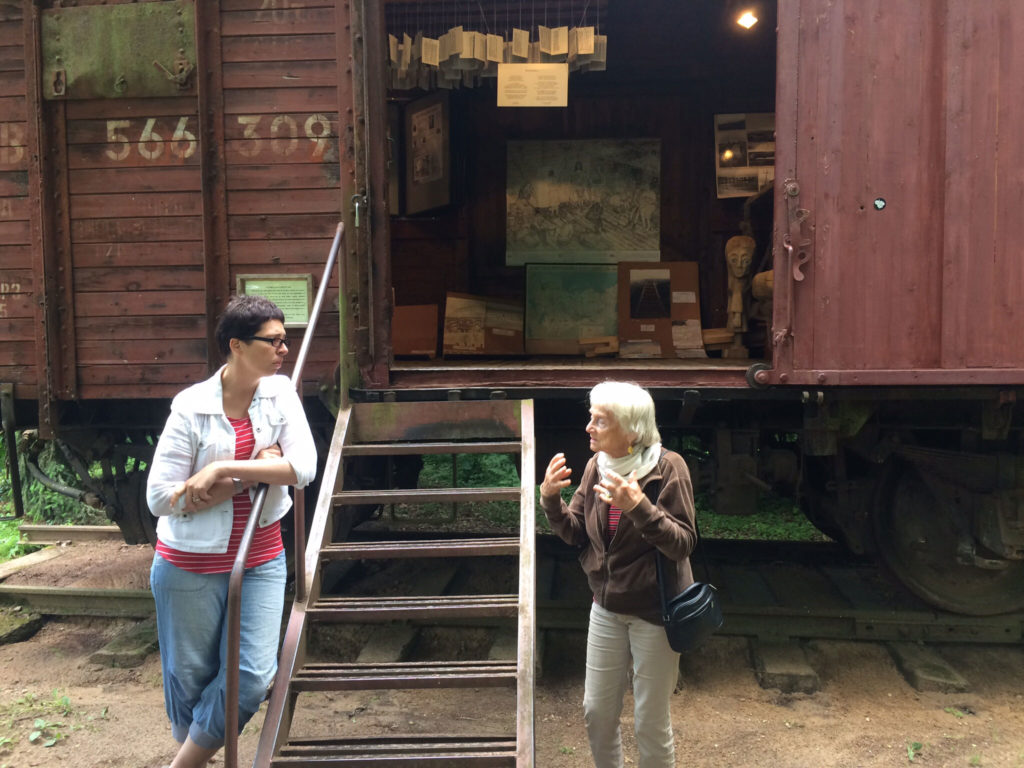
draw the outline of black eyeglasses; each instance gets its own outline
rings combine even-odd
[[[250,336],[245,340],[259,340],[270,344],[274,349],[278,349],[283,345],[288,346],[288,341],[287,337],[273,337]]]

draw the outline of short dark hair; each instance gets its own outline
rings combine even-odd
[[[219,350],[223,357],[227,358],[230,353],[230,339],[235,338],[245,340],[251,338],[268,320],[278,320],[283,323],[285,318],[281,309],[267,298],[256,295],[239,295],[231,298],[220,317],[216,329],[215,334]]]

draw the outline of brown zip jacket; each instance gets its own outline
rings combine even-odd
[[[697,541],[692,485],[689,471],[683,458],[675,452],[665,451],[656,467],[639,481],[642,488],[652,481],[661,480],[656,506],[645,496],[632,510],[623,510],[618,527],[610,544],[606,544],[609,505],[599,499],[593,489],[599,478],[596,456],[591,458],[584,471],[578,488],[568,505],[558,497],[541,498],[541,505],[555,533],[568,544],[584,547],[579,558],[597,603],[609,611],[636,616],[660,625],[661,608],[656,571],[655,546],[671,561],[665,571],[669,598],[675,595],[694,582],[689,559]]]

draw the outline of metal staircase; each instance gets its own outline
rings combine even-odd
[[[296,553],[296,597],[286,630],[279,667],[257,751],[254,766],[407,766],[416,765],[533,767],[534,761],[535,586],[533,401],[460,401],[421,403],[356,403],[339,413],[304,558]],[[309,692],[395,689],[484,688],[514,687],[516,710],[508,713],[508,729],[492,735],[398,733],[384,737],[355,738],[345,733],[349,722],[340,720],[333,732],[312,738],[289,738],[299,696]],[[477,661],[306,662],[311,624],[334,622],[373,623],[400,620],[428,624],[436,620],[493,619],[497,616],[516,623],[517,649],[515,658]],[[338,560],[489,557],[519,555],[518,594],[360,597],[322,593],[325,567]],[[520,505],[520,536],[402,541],[329,541],[337,520],[352,505],[417,504],[439,502],[472,503],[515,499]],[[520,482],[517,487],[483,488],[344,490],[345,461],[354,457],[514,452],[520,459]]]

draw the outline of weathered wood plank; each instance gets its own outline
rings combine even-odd
[[[229,237],[233,240],[266,239],[286,239],[322,238],[324,233],[337,228],[338,214],[281,214],[283,215],[233,216],[229,218]]]
[[[12,46],[18,44],[23,44],[24,34],[21,18],[22,18],[20,9],[10,5],[0,5],[0,44],[7,46]]]
[[[248,11],[230,11],[222,13],[222,33],[224,37],[273,34],[277,32],[296,35],[321,33],[324,29],[333,29],[335,16],[333,6],[317,8],[295,8]]]
[[[226,178],[228,191],[245,190],[277,190],[339,188],[339,170],[336,163],[327,162],[314,164],[304,163],[273,165],[232,165],[227,168]]]
[[[140,99],[74,100],[67,102],[67,118],[69,122],[85,119],[98,119],[102,120],[119,119],[147,119],[151,117],[177,117],[183,115],[195,115],[195,97],[183,97]]]
[[[0,221],[0,243],[15,245],[25,245],[30,244],[30,229],[28,221]]]
[[[111,338],[176,340],[177,339],[205,339],[205,319],[203,315],[175,316],[171,315],[120,317],[87,317],[76,315],[76,331],[80,341],[107,340]]]
[[[9,120],[19,118],[23,120],[27,114],[26,109],[26,101],[24,96],[8,96],[4,97],[0,97],[0,114]]]
[[[220,6],[222,11],[261,11],[267,5],[266,0],[221,0]],[[288,5],[289,8],[304,8],[333,7],[335,4],[335,0],[289,0]],[[265,13],[275,13],[274,9],[264,10]]]
[[[74,243],[105,242],[142,242],[184,240],[196,240],[202,237],[202,217],[181,216],[158,219],[138,218],[110,219],[91,219],[72,222],[72,238]]]
[[[23,71],[6,71],[0,70],[0,97],[17,96],[23,96],[25,93],[25,80]],[[310,82],[309,84],[322,84]]]
[[[202,216],[202,202],[199,194],[183,192],[130,192],[132,193],[72,195],[69,200],[72,219],[106,218],[114,211],[125,217],[160,216]]]
[[[166,339],[161,335],[147,340],[115,338],[116,339],[80,341],[77,345],[77,356],[79,363],[88,365],[133,363],[139,365],[171,363],[205,363],[207,358],[207,346],[205,339],[177,340],[172,344],[168,344]]]
[[[312,111],[326,113],[338,110],[337,89],[329,87],[298,87],[294,88],[239,89],[225,91],[225,113],[249,115],[264,114],[286,114]]]
[[[33,341],[38,335],[34,318],[6,318],[0,319],[0,334],[5,340],[18,341]]]
[[[111,268],[79,268],[74,271],[74,291],[143,291],[166,290],[170,291],[186,289],[201,291],[204,287],[203,270],[201,266],[181,267],[159,267],[143,268],[118,266]]]
[[[155,168],[129,168],[119,167],[80,169],[69,174],[69,190],[72,195],[81,194],[99,194],[118,191],[153,192],[185,192],[200,191],[201,180],[198,166],[172,167]]]
[[[336,111],[315,112],[299,111],[287,114],[267,114],[265,109],[256,114],[250,115],[233,115],[225,120],[225,139],[245,139],[249,140],[275,138],[280,142],[294,136],[309,140],[337,135],[338,127],[338,116]]]
[[[5,257],[0,266],[0,299],[16,294],[31,294],[34,286],[33,273],[30,268],[15,268]]]
[[[203,315],[205,311],[205,299],[202,291],[183,291],[168,292],[141,292],[137,293],[115,292],[90,292],[77,294],[75,308],[77,316],[94,316],[99,317],[153,315],[177,315],[188,314]]]
[[[26,170],[8,170],[4,171],[0,171],[0,196],[5,197],[24,197],[28,195],[28,175]],[[3,150],[0,150],[0,154],[3,154]]]
[[[24,172],[27,168],[27,124],[22,121],[12,121],[10,122],[0,122],[0,171],[13,172],[11,171]],[[20,117],[24,114],[4,113],[0,110],[0,115],[7,117]],[[0,102],[5,100],[0,98]]]
[[[334,34],[313,34],[305,35],[281,34],[240,37],[226,37],[222,39],[223,59],[225,63],[234,62],[312,60],[324,60],[333,61],[337,54]]]
[[[321,164],[335,167],[334,174],[336,175],[338,151],[337,139],[333,137],[312,140],[304,138],[292,140],[276,139],[257,140],[251,139],[229,140],[225,142],[225,157],[229,167],[254,163],[265,164],[289,164],[308,163]]]
[[[80,379],[79,384],[80,397],[85,400],[121,399],[128,397],[135,399],[170,399],[184,388],[183,383],[133,385],[83,384]],[[186,383],[196,383],[191,381]]]
[[[337,69],[332,61],[303,60],[282,62],[278,61],[238,62],[227,63],[224,67],[224,85],[225,89],[240,88],[260,88],[310,86],[335,86],[337,77]]]
[[[117,385],[118,389],[106,390],[105,397],[136,397],[143,396],[136,391],[147,385],[171,385],[174,389],[159,396],[174,395],[188,384],[198,382],[208,377],[206,363],[186,363],[139,365],[135,362],[115,365],[79,365],[78,372],[83,394],[88,386],[104,386]]]
[[[300,194],[290,194],[284,195],[275,190],[243,191],[228,192],[228,215],[284,213],[336,213],[339,219],[341,214],[341,196],[337,189],[303,189]]]
[[[317,275],[322,268],[331,247],[331,240],[321,237],[284,242],[277,240],[234,240],[229,243],[232,265],[251,264],[275,265],[280,264],[309,266],[311,272]],[[338,224],[335,218],[334,227]]]
[[[76,268],[105,267],[115,267],[122,269],[129,267],[144,267],[202,265],[203,261],[202,243],[194,241],[174,242],[109,243],[103,242],[77,244],[74,250],[74,261]]]
[[[145,168],[194,166],[198,168],[199,162],[198,150],[188,155],[186,151],[177,153],[167,150],[171,142],[150,143],[145,144],[151,156],[145,158],[140,154],[137,143],[123,144],[90,144],[69,146],[67,154],[69,169],[121,167],[126,168]],[[157,146],[162,148],[158,153]]]
[[[0,45],[0,71],[24,71],[24,49],[22,44],[6,44],[11,41],[2,41],[5,43]]]
[[[26,244],[16,245],[12,245],[4,244],[3,251],[3,260],[5,265],[10,268],[26,269],[30,269],[32,265],[31,261],[32,255],[31,246]]]
[[[117,149],[123,144],[125,138],[130,145],[140,143],[145,134],[144,148],[155,148],[156,141],[172,142],[183,152],[196,147],[190,143],[198,136],[198,118],[194,113],[194,107],[178,115],[133,117],[116,119],[111,118],[68,120],[68,144],[102,144],[109,143]]]
[[[28,367],[34,364],[35,360],[35,346],[34,341],[16,341],[12,340],[0,345],[0,367],[7,366],[17,366]]]
[[[5,382],[12,382],[16,384],[35,388],[38,384],[37,372],[34,366],[22,365],[6,365],[0,364],[0,381]],[[16,386],[15,391],[15,397],[22,397],[18,389]],[[36,396],[33,391],[32,397]]]
[[[28,198],[21,196],[13,196],[9,197],[0,197],[0,220],[19,220],[23,221],[29,219]]]

